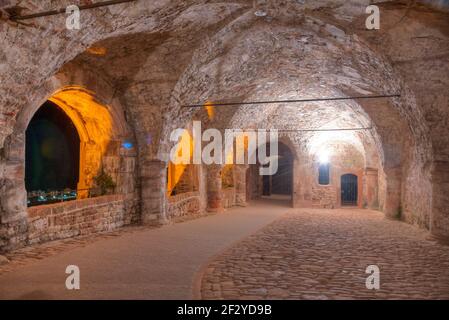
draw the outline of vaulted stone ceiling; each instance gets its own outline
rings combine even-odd
[[[265,20],[256,17],[247,5],[215,3],[190,8],[176,18],[170,31],[162,33],[142,33],[108,39],[94,44],[91,49],[79,56],[75,62],[93,69],[99,74],[111,79],[124,96],[123,102],[128,105],[138,121],[149,120],[140,128],[154,128],[160,110],[175,108],[166,114],[171,125],[170,129],[184,124],[172,120],[173,114],[180,113],[179,106],[172,107],[170,101],[177,83],[184,83],[176,101],[182,104],[195,103],[203,101],[237,101],[287,99],[306,97],[341,96],[343,90],[359,94],[375,93],[383,87],[382,79],[372,79],[373,71],[354,66],[354,62],[365,48],[359,41],[338,28],[311,17],[304,18],[300,7],[295,7],[296,16],[285,16],[276,12]],[[371,126],[370,118],[357,105],[340,102],[290,106],[262,105],[238,109],[234,107],[218,108],[215,121],[209,125],[217,127],[226,126],[243,128],[261,126],[281,129],[344,128]],[[359,52],[346,55],[354,46],[354,42]],[[371,145],[373,138],[369,132],[368,140]],[[369,78],[361,77],[364,71]],[[173,117],[180,120],[190,117]],[[204,11],[209,13],[202,19]]]

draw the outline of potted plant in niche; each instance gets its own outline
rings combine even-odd
[[[94,179],[97,189],[95,193],[100,193],[97,195],[102,195],[111,194],[114,190],[116,186],[116,184],[110,174],[109,174],[102,168],[100,172]]]

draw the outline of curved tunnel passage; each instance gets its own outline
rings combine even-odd
[[[168,151],[172,145],[169,137],[173,129],[188,127],[193,119],[202,119],[204,128],[276,128],[292,143],[293,162],[292,201],[295,208],[337,209],[341,206],[340,179],[347,172],[359,177],[357,205],[361,208],[381,210],[388,216],[426,228],[435,236],[449,237],[448,184],[448,77],[447,58],[449,31],[447,15],[418,6],[407,8],[402,4],[382,3],[382,32],[364,30],[364,1],[292,1],[284,8],[267,8],[265,16],[255,15],[248,1],[200,2],[191,6],[173,1],[163,9],[158,7],[162,2],[140,1],[143,10],[118,10],[109,16],[95,17],[95,13],[88,13],[92,23],[68,40],[64,36],[55,38],[50,50],[32,46],[37,51],[29,52],[30,46],[7,51],[7,60],[18,54],[24,62],[19,70],[11,63],[2,66],[8,76],[0,96],[7,124],[2,132],[6,154],[2,179],[0,239],[0,250],[10,250],[16,247],[97,230],[110,230],[133,223],[160,224],[198,216],[207,211],[219,211],[227,206],[248,205],[253,196],[261,196],[260,183],[248,188],[248,180],[261,178],[243,166],[234,168],[224,191],[220,167],[198,167],[198,188],[187,189],[173,195],[167,193]],[[116,126],[103,126],[109,121],[90,121],[84,133],[80,130],[82,153],[91,156],[88,167],[82,169],[83,184],[89,187],[98,169],[104,164],[117,182],[118,192],[98,203],[86,201],[82,214],[96,213],[94,221],[76,232],[62,233],[56,228],[39,229],[47,216],[37,219],[36,211],[24,209],[22,160],[19,150],[10,150],[11,141],[23,143],[23,127],[14,128],[14,116],[21,113],[24,103],[41,101],[65,85],[80,85],[82,77],[86,87],[107,97],[116,104],[107,108],[84,108],[83,119],[97,119],[102,110],[105,120],[118,103],[123,109],[116,109],[120,125],[132,127],[132,134],[116,135]],[[302,98],[343,97],[400,92],[401,98],[310,103],[301,105],[279,104],[213,108],[213,102],[277,100]],[[332,211],[322,210],[324,220],[316,219],[317,226],[330,226],[329,232],[316,232],[307,240],[314,244],[315,234],[333,234],[338,225],[330,222]],[[324,153],[329,155],[328,184],[319,184],[319,158]],[[16,33],[8,25],[4,43],[16,43]],[[190,103],[208,103],[210,110],[181,108]],[[75,94],[69,102],[63,93],[59,100],[68,105],[76,104],[79,96]],[[136,147],[122,148],[125,139],[131,138]],[[347,234],[355,225],[349,221],[349,229],[344,225],[340,234]],[[30,35],[39,40],[39,28],[30,29]],[[103,90],[96,90],[100,81],[110,84]],[[31,88],[21,82],[28,75]],[[387,251],[391,252],[391,241],[386,238]],[[45,36],[51,33],[54,24],[49,24]],[[38,52],[42,58],[28,59]],[[75,44],[73,50],[63,50],[71,44]],[[90,76],[81,77],[74,69]],[[407,9],[407,15],[397,23]],[[84,52],[87,44],[93,46]]]

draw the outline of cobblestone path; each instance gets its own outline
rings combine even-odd
[[[288,214],[221,254],[206,267],[201,284],[201,294],[203,299],[393,299],[449,299],[449,247],[428,239],[428,232],[406,223],[385,219],[382,213],[374,211],[354,209],[323,210],[317,209],[301,209],[294,213]],[[380,269],[380,290],[368,290],[365,284],[366,278],[370,275],[365,272],[368,265],[377,265]]]

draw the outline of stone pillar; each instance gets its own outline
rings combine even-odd
[[[0,174],[0,253],[4,252],[26,245],[28,233],[27,204],[27,195],[24,182],[25,174],[25,151],[24,134],[16,134],[8,137],[5,141],[4,147],[6,160],[1,160],[0,166],[3,170]]]
[[[248,166],[244,165],[235,165],[234,168],[234,173],[235,197],[236,205],[239,206],[247,206],[246,191],[246,184],[248,183],[246,180],[246,173]]]
[[[385,197],[384,212],[387,217],[392,218],[400,218],[401,210],[401,178],[402,174],[401,172],[401,168],[388,168],[390,169],[385,169],[386,193]]]
[[[303,200],[301,192],[301,182],[299,178],[300,176],[300,165],[298,161],[294,160],[293,162],[292,169],[292,207],[294,208],[298,208],[302,207],[302,200]]]
[[[167,223],[166,212],[166,208],[167,188],[166,183],[167,167],[167,163],[157,160],[144,160],[141,165],[141,215],[143,224],[156,225]]]
[[[312,188],[314,176],[314,167],[312,162],[308,162],[308,159],[304,159],[300,160],[295,159],[293,163],[293,184],[292,189],[292,206],[295,208],[308,208],[312,207]]]
[[[370,168],[366,168],[365,172],[365,176],[366,190],[365,188],[366,204],[367,208],[372,209],[378,209],[379,205],[378,196],[378,170],[376,169]]]
[[[449,241],[449,161],[434,161],[432,169],[432,211],[430,217],[430,231],[433,236],[442,240]]]
[[[8,161],[4,167],[5,177],[1,179],[0,196],[0,253],[8,251],[26,245],[28,229],[27,210],[27,194],[25,189],[23,180],[24,174],[24,165],[20,162],[13,163]]]
[[[222,181],[221,172],[222,166],[213,164],[207,166],[207,211],[212,212],[218,212],[223,211],[223,202]]]

